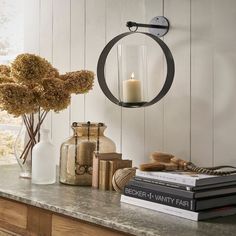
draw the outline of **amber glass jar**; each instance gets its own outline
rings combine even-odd
[[[115,152],[116,148],[115,143],[110,139],[103,135],[106,128],[105,124],[101,123],[89,123],[91,122],[83,123],[79,123],[75,122],[71,125],[74,132],[73,136],[68,139],[61,145],[60,154],[60,163],[59,174],[60,182],[66,184],[75,185],[92,186],[92,169],[93,153],[98,152],[102,153]]]

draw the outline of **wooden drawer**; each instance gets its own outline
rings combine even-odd
[[[94,224],[90,224],[82,221],[76,220],[55,215],[53,215],[52,220],[52,236],[92,236],[121,236],[128,235],[123,233],[98,226]]]
[[[15,201],[10,201],[0,198],[0,220],[1,222],[10,224],[14,226],[16,226],[23,229],[26,229],[27,225],[27,206],[19,203],[13,202]]]
[[[21,236],[21,235],[16,233],[10,232],[4,229],[1,229],[0,227],[0,236]]]
[[[75,219],[66,216],[54,214],[52,212],[35,207],[26,205],[22,203],[18,203],[14,201],[0,198],[0,236],[16,235],[25,236],[79,236],[117,236],[125,236],[129,235],[118,231],[103,227],[98,225]]]
[[[8,233],[6,231],[2,231],[0,228],[0,236],[11,236],[15,235],[14,236],[18,234]]]

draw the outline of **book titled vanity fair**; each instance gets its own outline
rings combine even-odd
[[[200,211],[213,208],[236,204],[236,197],[235,188],[233,188],[231,193],[217,196],[213,195],[212,197],[208,196],[208,193],[202,192],[201,194],[189,191],[172,188],[163,186],[159,186],[154,184],[147,183],[134,180],[132,180],[124,187],[124,195],[135,198],[166,205],[174,207],[191,211]]]
[[[219,217],[232,215],[236,214],[236,206],[230,206],[218,208],[211,209],[198,212],[195,212],[177,208],[175,207],[165,205],[144,200],[122,195],[121,198],[121,202],[145,208],[164,213],[184,218],[195,221],[205,220],[207,219]]]
[[[142,177],[152,179],[174,183],[182,184],[190,186],[203,186],[207,185],[223,183],[227,182],[236,181],[236,174],[227,175],[223,176],[216,176],[203,174],[199,174],[194,172],[178,171],[145,171],[137,170],[136,172],[136,176],[138,177]]]

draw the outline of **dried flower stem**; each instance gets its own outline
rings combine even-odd
[[[36,143],[35,136],[39,133],[40,129],[41,126],[43,122],[46,117],[48,112],[47,111],[43,111],[42,114],[40,111],[39,119],[38,123],[35,129],[34,128],[34,115],[32,114],[27,118],[25,114],[23,119],[25,126],[26,124],[27,132],[30,138],[25,147],[20,157],[21,160],[23,157],[23,164],[24,164],[27,158],[29,151],[33,152],[32,151],[33,148]],[[27,120],[28,118],[30,120]]]
[[[38,138],[38,143],[40,140],[40,123],[41,119],[40,115],[41,111],[39,106],[38,113],[38,117],[39,125]]]
[[[33,124],[31,120],[31,114],[29,120],[29,122],[27,116],[25,115],[21,116],[23,117],[23,120],[27,130],[28,135],[29,133],[30,139],[33,139],[35,145],[36,142],[35,137],[33,135],[33,131],[32,133],[33,129]]]

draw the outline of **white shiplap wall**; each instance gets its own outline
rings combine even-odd
[[[96,81],[94,89],[87,95],[72,96],[71,106],[66,110],[58,114],[50,113],[46,121],[46,125],[51,128],[52,139],[58,149],[63,140],[71,134],[70,125],[72,121],[94,121],[105,122],[108,126],[106,134],[116,142],[118,151],[122,152],[125,157],[133,159],[136,165],[147,160],[150,152],[159,150],[173,153],[178,156],[191,160],[200,165],[216,165],[224,163],[236,165],[236,159],[234,155],[236,151],[235,139],[236,129],[236,112],[234,105],[236,101],[235,89],[236,65],[236,48],[234,27],[236,20],[236,1],[232,0],[221,1],[215,0],[98,0],[25,0],[25,51],[38,54],[46,58],[62,72],[86,68],[95,71],[99,54],[107,42],[116,35],[127,30],[125,26],[126,21],[148,22],[152,17],[163,14],[169,19],[171,26],[169,33],[163,38],[172,51],[176,65],[176,73],[173,85],[167,96],[160,102],[150,107],[143,109],[130,109],[117,107],[105,98]],[[164,79],[165,65],[161,54],[152,42],[141,37],[134,40],[138,43],[145,43],[148,47],[149,62],[148,83],[152,89],[148,92],[155,95],[155,88],[160,87]],[[108,58],[106,70],[109,85],[115,92],[116,82],[117,72],[117,65],[114,50]]]

